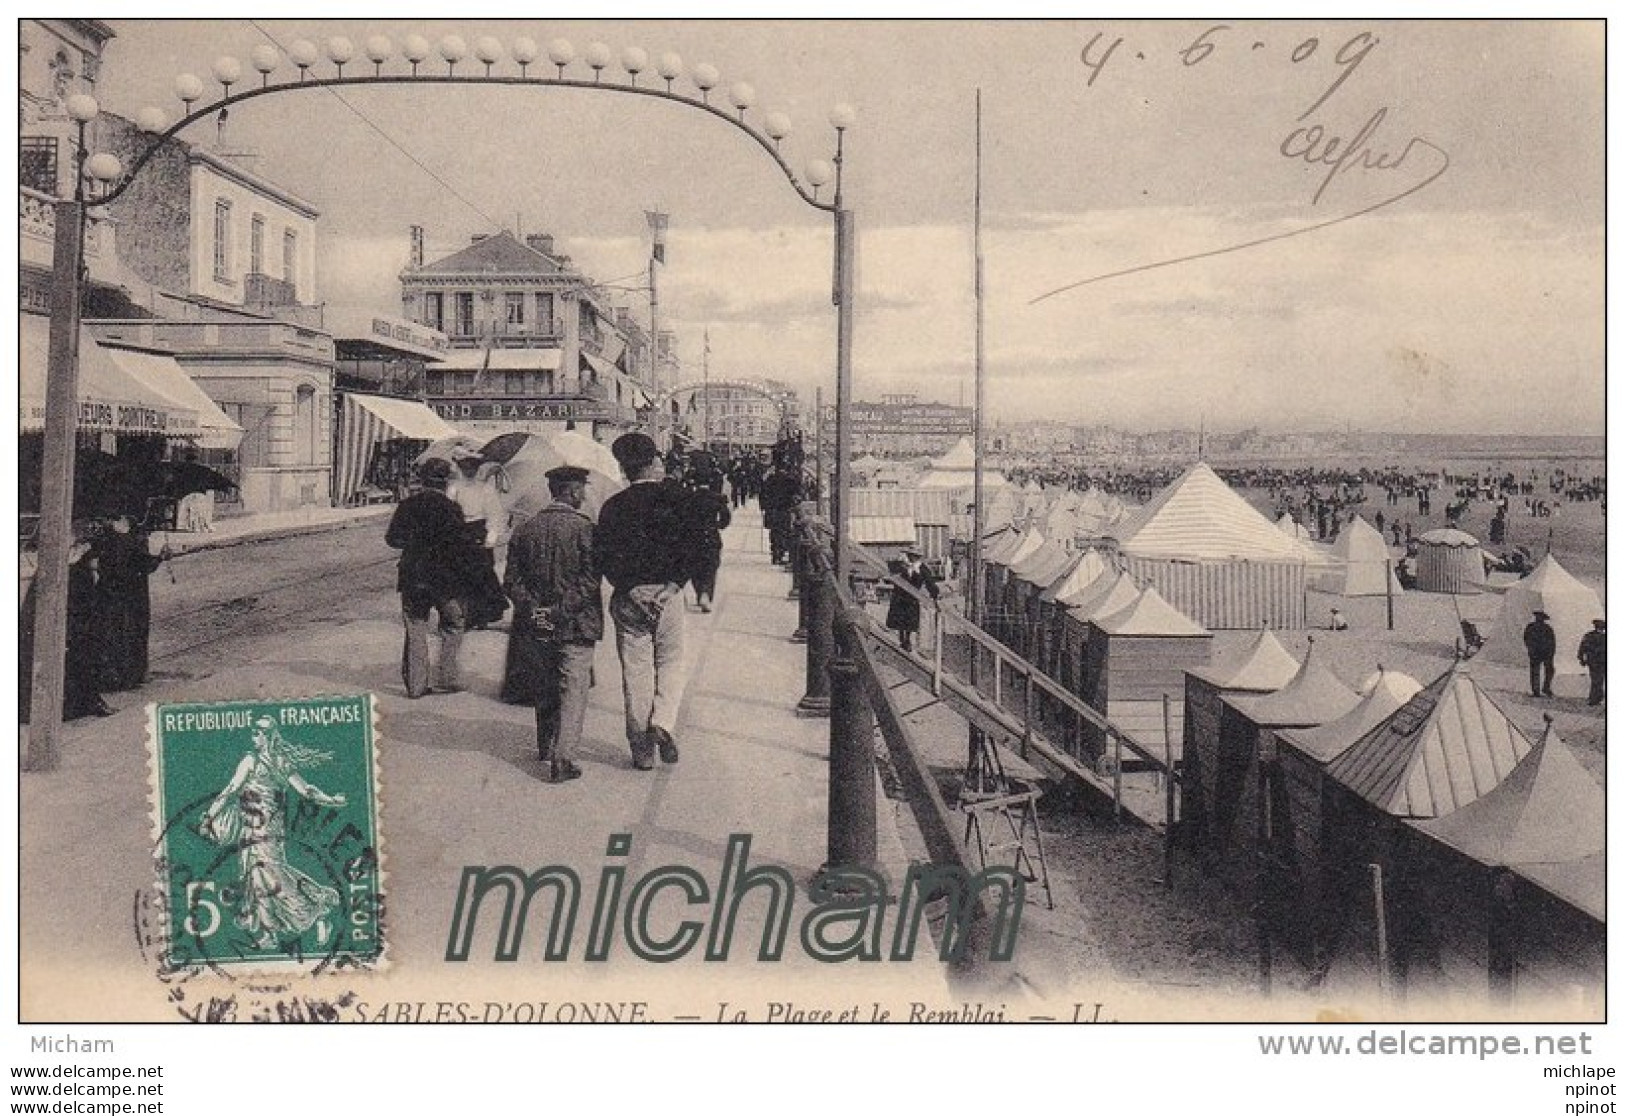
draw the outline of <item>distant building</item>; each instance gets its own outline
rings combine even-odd
[[[766,449],[788,434],[800,428],[799,399],[793,386],[773,379],[729,380],[680,384],[666,399],[667,414],[662,416],[664,429],[677,431],[696,444],[703,443],[725,451],[743,448]]]
[[[400,277],[403,317],[446,336],[449,347],[443,360],[425,369],[425,399],[447,422],[467,432],[561,429],[573,424],[603,439],[639,425],[648,407],[653,364],[650,334],[624,309],[611,306],[597,287],[557,251],[551,234],[529,235],[522,242],[509,232],[475,236],[467,247],[428,263],[422,259],[421,230],[414,230],[412,260]]]
[[[922,402],[913,394],[884,395],[880,402],[853,402],[850,409],[852,453],[856,456],[871,454],[881,457],[940,456],[974,430],[974,408]],[[826,406],[823,419],[829,431],[835,428],[834,406]]]

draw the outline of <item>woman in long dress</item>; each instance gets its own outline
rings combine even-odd
[[[345,795],[328,793],[308,782],[297,768],[325,763],[332,755],[295,744],[283,737],[272,717],[260,717],[252,730],[253,750],[243,757],[228,785],[215,797],[203,816],[200,832],[219,845],[236,847],[240,872],[240,897],[234,913],[235,926],[249,934],[258,948],[269,948],[280,938],[298,937],[318,925],[318,939],[324,943],[333,930],[328,918],[338,910],[341,897],[336,889],[321,884],[287,862],[287,821],[284,811],[291,800],[290,791],[325,807],[343,807]]]

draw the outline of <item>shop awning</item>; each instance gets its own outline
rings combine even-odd
[[[593,370],[600,378],[610,381],[624,375],[614,363],[596,355],[583,350],[580,354],[583,364],[583,368]]]
[[[519,349],[491,349],[488,362],[485,349],[459,349],[445,353],[441,361],[434,366],[437,371],[477,371],[484,368],[490,371],[555,371],[561,366],[561,350],[557,348],[523,348]]]
[[[120,348],[106,347],[103,352],[133,380],[197,413],[197,428],[184,434],[203,449],[236,449],[244,436],[243,428],[229,417],[191,378],[173,358],[167,355]]]
[[[157,434],[176,438],[196,437],[200,428],[198,411],[136,378],[118,365],[84,328],[80,331],[76,430],[133,434]],[[42,316],[23,314],[19,315],[19,415],[21,432],[43,430],[49,354],[49,321]]]
[[[458,433],[429,407],[418,401],[353,393],[343,394],[336,445],[334,479],[335,499],[341,505],[347,504],[365,479],[376,448],[385,441],[404,438],[428,443]]]

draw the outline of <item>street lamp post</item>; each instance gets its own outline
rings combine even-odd
[[[834,299],[837,309],[837,441],[836,486],[845,487],[844,441],[850,397],[854,246],[852,211],[845,207],[841,181],[845,131],[855,122],[852,108],[838,104],[829,116],[838,136],[834,164],[814,159],[798,178],[780,149],[792,126],[786,114],[767,111],[758,121],[746,118],[757,96],[749,82],[734,82],[714,101],[722,79],[715,65],[699,64],[688,72],[698,96],[675,87],[685,68],[677,54],[661,54],[656,70],[662,83],[638,84],[650,61],[647,51],[629,46],[620,55],[625,81],[605,77],[615,55],[604,43],[591,43],[580,56],[592,73],[590,79],[566,76],[578,55],[569,40],[555,38],[545,46],[554,74],[530,72],[543,50],[527,38],[515,39],[510,51],[518,76],[492,71],[502,61],[502,43],[482,37],[474,49],[481,71],[458,74],[458,65],[470,52],[460,36],[448,35],[437,44],[440,63],[428,61],[434,48],[422,35],[407,35],[400,48],[410,73],[385,73],[396,51],[388,37],[376,34],[365,39],[366,65],[346,71],[356,52],[350,39],[334,36],[324,46],[336,76],[322,77],[312,73],[325,53],[309,40],[299,39],[282,51],[265,44],[250,52],[250,63],[261,79],[258,86],[245,83],[242,63],[227,56],[214,61],[210,71],[220,87],[219,97],[206,102],[204,82],[192,74],[179,74],[174,85],[186,114],[165,128],[166,113],[153,107],[141,110],[136,121],[150,139],[126,170],[113,155],[86,156],[85,127],[100,113],[96,102],[86,94],[68,98],[67,110],[80,127],[74,198],[56,202],[49,356],[43,448],[31,725],[23,767],[36,771],[54,766],[60,734],[65,671],[67,571],[71,538],[79,320],[84,264],[83,230],[87,207],[109,204],[121,196],[163,145],[191,124],[244,101],[281,92],[352,85],[514,85],[603,90],[670,101],[707,113],[744,132],[774,161],[803,202],[834,217],[835,252]],[[848,569],[845,508],[835,513],[837,574],[844,582]],[[297,77],[272,82],[285,57],[297,70]],[[102,185],[96,197],[85,198],[86,174]],[[820,189],[834,177],[835,200],[820,200]]]

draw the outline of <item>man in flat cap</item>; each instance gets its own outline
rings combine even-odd
[[[639,431],[620,436],[610,447],[630,485],[604,502],[593,541],[597,567],[613,588],[608,610],[615,624],[617,649],[622,667],[626,729],[635,768],[652,770],[656,751],[666,764],[677,763],[680,753],[673,735],[684,686],[682,589],[694,576],[701,558],[695,553],[686,494],[680,485],[666,479],[663,460],[653,440]]]
[[[458,657],[466,623],[466,599],[473,581],[464,540],[464,521],[460,507],[445,494],[453,469],[448,461],[431,457],[417,469],[421,490],[399,503],[385,534],[388,546],[401,551],[397,587],[401,596],[405,636],[401,671],[408,698],[419,698],[430,691],[431,675],[428,637],[431,611],[439,615],[440,655],[434,688],[448,693],[459,689]]]
[[[535,708],[538,753],[550,782],[568,782],[583,774],[574,757],[583,734],[596,645],[604,631],[601,578],[594,560],[594,524],[582,509],[588,476],[586,469],[562,465],[545,473],[553,501],[513,532],[509,547],[504,586],[515,608],[511,640],[529,642],[529,657],[536,667]]]
[[[1605,697],[1606,671],[1606,627],[1604,618],[1595,618],[1592,629],[1582,636],[1578,650],[1578,658],[1581,664],[1587,667],[1590,679],[1590,688],[1588,696],[1588,705],[1595,706],[1601,704]]]
[[[1552,697],[1552,683],[1555,671],[1556,634],[1549,622],[1549,614],[1539,609],[1533,611],[1533,619],[1524,629],[1523,636],[1529,663],[1529,681],[1532,697]]]

